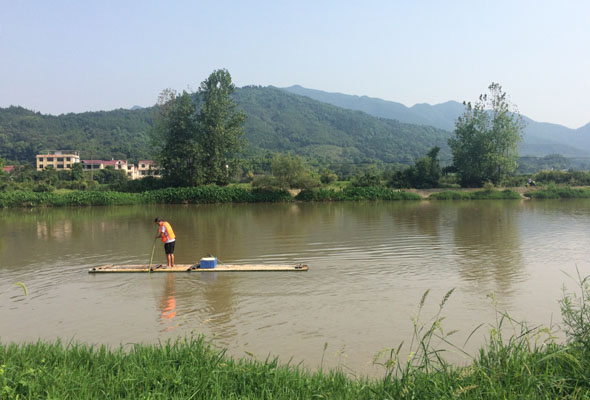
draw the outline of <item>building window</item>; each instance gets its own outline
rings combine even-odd
[[[67,164],[66,166],[67,168],[71,168],[71,164]]]
[[[59,168],[63,169],[64,168],[64,164],[57,164],[56,167],[57,169],[61,169]]]
[[[70,157],[66,157],[66,161],[69,161],[67,162],[71,161],[71,158]]]
[[[49,162],[53,162],[53,157],[48,157],[47,160]]]
[[[57,160],[59,162],[63,162],[64,160],[64,158],[62,157],[58,157]]]

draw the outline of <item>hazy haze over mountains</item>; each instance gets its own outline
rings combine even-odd
[[[391,119],[396,119],[401,122],[432,126],[449,131],[453,131],[456,119],[464,112],[464,105],[456,101],[448,101],[440,104],[432,105],[423,103],[408,107],[400,103],[369,97],[326,92],[312,89],[308,89],[298,85],[294,85],[283,90],[347,109],[362,111],[374,116]],[[519,147],[520,155],[542,156],[557,153],[566,156],[590,156],[590,122],[579,129],[571,129],[561,125],[535,121],[523,115],[526,124],[523,140]]]

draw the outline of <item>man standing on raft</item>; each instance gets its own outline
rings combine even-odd
[[[164,221],[159,217],[157,217],[154,222],[159,225],[158,234],[155,238],[161,238],[164,245],[165,252],[167,257],[167,267],[170,268],[174,266],[174,259],[175,235],[171,226],[168,222]]]

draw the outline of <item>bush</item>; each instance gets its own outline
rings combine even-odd
[[[521,197],[519,193],[509,189],[502,190],[502,191],[490,189],[486,190],[470,191],[446,191],[437,193],[433,193],[427,198],[435,200],[479,200],[496,199],[500,200],[513,199],[520,199]]]
[[[386,173],[386,185],[391,188],[410,188],[410,174],[411,170],[409,168],[402,171],[393,171]]]
[[[460,185],[457,178],[456,174],[448,174],[441,176],[441,177],[439,181],[439,187],[442,188],[460,188]]]
[[[51,192],[55,191],[55,187],[49,184],[45,183],[39,183],[33,187],[33,191],[36,192]]]
[[[363,172],[357,175],[351,180],[350,185],[357,188],[364,187],[375,187],[382,186],[382,179],[380,171],[374,166],[367,169]]]
[[[572,188],[568,186],[562,187],[557,187],[554,185],[549,185],[547,188],[539,190],[530,191],[525,194],[527,197],[541,199],[557,199],[564,198],[562,199],[573,198],[590,198],[590,189]]]
[[[564,184],[572,186],[585,186],[590,185],[590,172],[582,171],[542,171],[538,173],[533,175],[532,179],[537,182],[547,184],[551,183],[558,184]]]
[[[122,191],[136,193],[140,193],[146,191],[153,190],[162,189],[166,187],[166,182],[161,178],[156,178],[152,176],[147,176],[141,179],[129,180],[125,184],[121,189]]]
[[[502,185],[506,187],[520,187],[525,186],[527,182],[528,176],[524,175],[518,175],[516,176],[512,176],[508,177],[503,180]]]
[[[338,176],[335,174],[331,172],[326,170],[327,171],[323,171],[320,177],[321,184],[328,185],[334,182],[338,179]]]
[[[251,191],[237,186],[230,186],[222,187],[214,185],[207,185],[206,186],[179,188],[169,188],[144,192],[140,195],[142,203],[172,204],[179,204],[188,203],[192,204],[211,203],[226,203],[233,202],[237,203],[256,202],[274,202],[289,201],[293,199],[287,190],[277,189],[255,188]]]
[[[253,187],[269,189],[275,188],[279,188],[280,184],[278,180],[274,177],[270,175],[258,175],[260,176],[255,176],[252,181],[252,185]]]
[[[354,187],[350,186],[340,191],[336,191],[332,189],[324,189],[302,190],[294,199],[304,201],[337,201],[350,200],[354,201],[359,200],[419,200],[422,198],[418,195],[413,193],[402,191],[394,191],[388,188],[382,186],[370,187]]]

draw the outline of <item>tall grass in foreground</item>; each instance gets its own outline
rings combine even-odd
[[[488,340],[470,365],[458,367],[444,361],[442,345],[450,346],[451,333],[444,330],[442,312],[453,291],[448,292],[440,303],[438,312],[430,322],[424,322],[420,313],[429,293],[422,295],[417,315],[413,318],[414,335],[409,345],[410,357],[400,357],[402,346],[379,353],[375,361],[384,367],[384,376],[379,379],[354,378],[337,369],[310,371],[296,365],[281,365],[276,358],[261,361],[249,358],[234,359],[212,346],[202,337],[181,340],[155,345],[136,345],[129,351],[77,344],[45,343],[0,345],[0,399],[30,398],[83,399],[91,398],[210,399],[558,399],[590,399],[590,351],[588,345],[590,326],[590,286],[588,278],[580,280],[581,295],[565,293],[561,302],[567,343],[557,344],[548,328],[529,328],[502,312],[490,328]],[[515,333],[507,337],[503,333],[506,324],[516,328]]]

